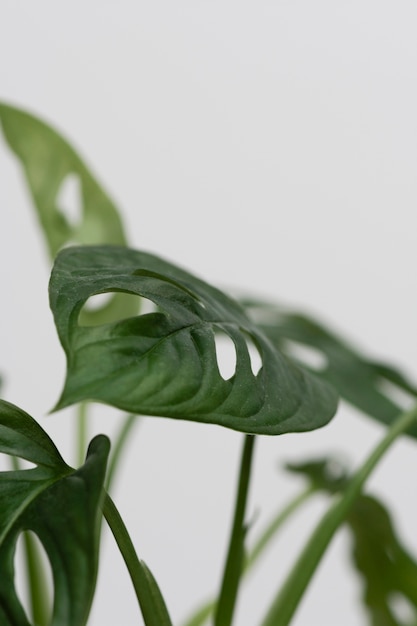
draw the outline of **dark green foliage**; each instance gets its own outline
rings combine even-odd
[[[247,316],[241,306],[221,292],[181,269],[155,256],[125,248],[109,246],[67,248],[57,256],[50,282],[50,302],[59,336],[67,357],[67,379],[57,409],[84,400],[94,400],[108,403],[129,412],[174,417],[218,424],[249,433],[278,434],[287,432],[311,430],[327,423],[335,413],[337,402],[336,395],[329,386],[295,365],[280,353]],[[93,295],[112,291],[136,294],[153,301],[158,308],[157,312],[94,327],[80,326],[79,316],[84,303]],[[220,374],[217,361],[215,335],[221,331],[229,336],[236,349],[236,372],[226,381]],[[256,375],[252,370],[248,344],[249,339],[256,347],[262,360],[262,367]]]
[[[403,409],[390,392],[390,386],[396,387],[410,396],[410,401],[417,396],[417,386],[412,383],[396,368],[370,360],[364,356],[314,319],[303,314],[287,312],[271,304],[254,301],[244,301],[245,309],[252,318],[258,322],[263,333],[283,352],[294,358],[294,346],[309,347],[317,351],[323,358],[323,365],[312,371],[331,384],[343,398],[366,414],[387,425],[391,424]],[[409,433],[417,438],[417,425],[414,425]]]
[[[91,442],[85,464],[76,471],[65,464],[51,440],[36,422],[27,414],[13,405],[0,400],[0,452],[32,462],[36,466],[30,469],[0,472],[0,625],[5,626],[26,626],[30,624],[16,594],[14,578],[14,556],[17,540],[21,532],[29,530],[36,533],[44,547],[51,564],[55,589],[52,626],[82,626],[86,624],[95,587],[98,559],[100,507],[109,445],[108,439],[100,435]]]

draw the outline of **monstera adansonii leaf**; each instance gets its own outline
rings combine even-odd
[[[363,602],[368,610],[369,624],[373,626],[403,626],[416,623],[417,615],[417,562],[411,552],[403,545],[390,513],[385,504],[371,495],[361,494],[356,500],[346,518],[346,522],[352,535],[352,555],[353,563],[360,576],[363,589]],[[287,469],[307,477],[316,488],[333,494],[344,489],[348,485],[349,477],[345,469],[332,458],[315,460],[309,462],[287,465]]]
[[[77,153],[59,133],[41,120],[19,109],[0,102],[0,121],[7,144],[20,161],[42,229],[51,258],[53,259],[61,248],[70,244],[111,244],[126,245],[126,240],[118,210]],[[84,312],[84,319],[86,323],[94,324],[118,317],[123,314],[135,314],[138,310],[132,307],[132,300],[122,296],[115,296],[105,306]],[[79,217],[70,219],[60,201],[61,191],[70,179],[79,183]]]
[[[275,434],[311,430],[327,423],[336,412],[337,398],[332,388],[286,359],[249,319],[239,305],[223,293],[168,262],[150,254],[116,246],[67,248],[58,255],[52,272],[50,284],[50,302],[60,340],[67,356],[67,376],[63,392],[56,408],[61,408],[83,400],[101,401],[130,412],[178,418],[218,424],[251,434]],[[150,300],[157,306],[157,311],[104,325],[87,327],[80,324],[79,317],[84,305],[91,296],[111,291],[128,292]],[[216,355],[216,333],[226,334],[233,343],[236,354],[236,372],[228,379],[221,376]],[[252,371],[249,344],[255,345],[263,365],[256,374]]]
[[[8,402],[0,401],[0,452],[31,462],[35,467],[14,471],[4,471],[0,473],[0,620],[1,626],[30,626],[30,622],[23,609],[16,592],[14,576],[14,558],[17,540],[22,531],[31,531],[37,535],[43,546],[51,564],[54,586],[54,602],[51,626],[84,626],[87,621],[95,587],[98,557],[101,502],[109,445],[108,438],[100,435],[91,441],[85,464],[77,470],[72,469],[64,462],[56,448],[46,433],[28,414]]]
[[[385,424],[391,424],[405,408],[398,403],[395,391],[400,391],[405,396],[409,397],[410,406],[414,403],[417,396],[417,386],[408,380],[406,376],[395,367],[369,359],[314,318],[298,312],[289,311],[270,303],[251,300],[245,300],[241,303],[246,312],[273,344],[291,358],[296,359],[303,365],[335,388],[341,397],[364,413]],[[322,362],[311,369],[300,348],[313,349]],[[417,426],[413,426],[407,433],[417,438]]]

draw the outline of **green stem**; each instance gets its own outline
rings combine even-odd
[[[282,588],[276,597],[265,619],[261,626],[288,626],[309,583],[324,553],[336,531],[345,519],[356,499],[360,494],[365,482],[386,451],[399,435],[405,432],[417,418],[417,405],[411,411],[401,414],[388,431],[384,438],[349,482],[348,486],[341,496],[337,497],[336,501],[325,514],[314,531]]]
[[[76,456],[75,454],[77,460],[76,467],[82,466],[85,461],[85,458],[88,445],[88,429],[87,412],[88,402],[81,402],[77,408],[77,428],[76,451]]]
[[[145,626],[173,626],[161,593],[157,584],[152,574],[143,561],[139,560],[129,534],[123,521],[117,509],[109,495],[106,493],[103,505],[103,513],[115,539],[127,567],[143,616]]]
[[[270,542],[281,526],[311,495],[317,491],[317,488],[313,485],[311,485],[292,500],[279,512],[275,515],[271,522],[266,528],[255,544],[248,556],[245,563],[245,573],[250,570],[265,550]]]
[[[25,570],[31,613],[34,623],[38,626],[48,626],[50,622],[50,590],[48,586],[44,566],[42,562],[40,550],[30,533],[23,533],[24,548]],[[21,470],[19,459],[11,456],[12,466],[15,472]]]
[[[253,435],[246,435],[245,437],[240,469],[238,486],[234,517],[227,556],[220,593],[214,621],[215,626],[230,626],[232,622],[233,614],[237,596],[239,584],[243,569],[244,563],[244,540],[246,532],[244,520],[249,484],[255,438]]]
[[[32,536],[27,532],[23,534],[25,552],[27,576],[30,598],[30,603],[33,622],[38,626],[48,626],[50,623],[51,612],[50,601],[50,591],[48,587],[39,549]]]
[[[133,427],[140,418],[140,417],[135,414],[128,414],[115,439],[115,441],[112,447],[112,451],[108,466],[106,485],[106,490],[109,491],[110,487],[113,482],[116,469],[117,469],[121,454],[128,440],[128,438]]]
[[[311,495],[317,491],[316,487],[311,485],[292,500],[281,510],[275,514],[272,520],[257,541],[248,556],[244,564],[242,575],[246,576],[252,569],[265,551],[269,544],[281,527],[287,520]],[[212,599],[206,602],[195,611],[188,619],[184,626],[203,626],[214,611],[216,606],[216,601]]]

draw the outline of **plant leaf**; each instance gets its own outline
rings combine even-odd
[[[317,368],[311,368],[305,361],[301,363],[335,387],[342,398],[366,414],[385,424],[391,424],[403,409],[389,391],[389,386],[393,385],[410,396],[410,406],[417,395],[417,386],[409,381],[398,369],[385,364],[376,362],[368,359],[314,319],[303,314],[287,312],[276,306],[265,302],[246,300],[243,304],[247,313],[254,320],[258,322],[261,329],[273,344],[289,356],[299,362],[294,348],[313,348],[322,357],[323,365]],[[417,425],[413,425],[408,434],[417,437]]]
[[[372,626],[401,626],[410,622],[401,618],[396,611],[396,601],[402,602],[413,615],[413,624],[417,622],[417,563],[402,545],[398,537],[389,513],[385,506],[375,498],[370,496],[362,496],[356,503],[347,520],[353,534],[353,559],[357,569],[363,578],[364,589],[363,598],[370,614]]]
[[[51,259],[53,259],[61,248],[70,244],[126,244],[126,239],[117,208],[67,141],[52,128],[37,118],[19,109],[0,102],[0,120],[6,141],[21,163],[45,238]],[[127,316],[135,314],[138,308],[130,300],[119,296],[113,298],[106,306],[93,312],[85,311],[85,322],[93,324],[119,318],[123,313]],[[74,176],[79,180],[81,212],[80,222],[73,224],[59,206],[59,195],[64,183],[70,176]]]
[[[340,496],[333,497],[331,505],[325,513],[313,531],[281,588],[273,601],[262,626],[287,626],[290,622],[317,567],[335,533],[341,525],[345,522],[356,502],[360,497],[365,483],[383,456],[398,437],[408,431],[411,424],[417,420],[417,404],[409,411],[400,414],[394,422],[387,430],[385,435],[362,465],[348,481]]]
[[[102,401],[130,412],[180,418],[219,424],[248,433],[278,434],[286,432],[311,430],[327,423],[335,413],[338,398],[331,388],[286,359],[248,318],[240,306],[224,294],[183,270],[153,255],[115,246],[67,248],[58,255],[50,280],[50,302],[59,336],[67,357],[67,376],[63,392],[56,409],[84,400]],[[125,292],[145,297],[156,304],[158,312],[95,327],[84,327],[79,322],[80,310],[92,295],[111,291]],[[216,356],[216,332],[226,333],[233,342],[236,352],[236,372],[228,379],[221,377]],[[252,372],[248,341],[256,346],[263,365],[257,374]]]
[[[363,600],[368,609],[371,626],[404,626],[406,621],[396,614],[395,601],[406,602],[409,612],[414,611],[413,623],[417,622],[417,563],[402,545],[387,508],[382,502],[370,495],[360,495],[354,503],[345,520],[352,533],[353,540],[352,551],[353,562],[361,576],[364,589]],[[299,464],[287,465],[287,469],[293,472],[304,474],[314,486],[332,494],[347,488],[348,480],[345,470],[335,471],[335,459],[321,459]]]
[[[98,436],[91,442],[85,464],[76,471],[65,464],[51,440],[37,423],[22,410],[4,401],[0,401],[0,452],[26,459],[37,466],[31,469],[0,472],[0,623],[4,626],[30,626],[29,621],[21,605],[15,589],[14,572],[14,556],[17,539],[21,532],[28,530],[35,532],[44,547],[51,564],[55,588],[53,614],[51,626],[84,626],[87,621],[95,586],[98,557],[98,546],[101,511],[100,507],[109,443],[106,437]]]

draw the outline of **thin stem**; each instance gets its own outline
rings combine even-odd
[[[324,553],[335,533],[345,519],[356,499],[360,494],[365,482],[387,450],[400,434],[405,433],[417,418],[417,406],[410,411],[401,414],[388,431],[383,439],[350,481],[344,493],[337,497],[335,503],[330,507],[317,526],[284,584],[274,601],[265,619],[261,626],[288,626],[309,583]]]
[[[103,505],[103,513],[115,539],[127,567],[142,613],[144,620],[146,626],[173,626],[161,593],[157,584],[152,574],[143,561],[139,560],[129,534],[123,521],[117,509],[109,495],[106,493]]]
[[[30,533],[25,532],[23,535],[23,540],[25,567],[25,572],[27,583],[31,613],[34,623],[38,626],[48,626],[50,619],[50,590],[48,586],[44,567],[38,547]],[[18,457],[11,457],[12,466],[14,471],[20,471],[21,468]]]
[[[128,440],[128,438],[133,427],[141,417],[134,414],[130,414],[126,416],[125,420],[116,436],[108,466],[106,485],[106,490],[109,491],[114,479],[115,472],[117,468],[123,450]]]
[[[244,561],[244,540],[246,532],[244,520],[249,484],[255,438],[253,435],[246,435],[245,437],[241,461],[233,524],[229,542],[229,546],[216,613],[214,622],[215,626],[231,626],[238,590],[239,584],[243,569]]]
[[[317,491],[317,488],[313,485],[311,485],[298,495],[285,506],[281,511],[276,514],[257,541],[248,556],[245,563],[245,573],[250,570],[265,550],[270,542],[281,526],[311,495]]]
[[[31,611],[34,623],[38,626],[49,626],[51,614],[50,605],[50,590],[47,585],[45,573],[41,559],[41,554],[37,545],[30,534],[26,532],[23,534],[26,564],[26,568],[29,591]]]
[[[88,429],[87,412],[88,402],[81,402],[77,408],[77,429],[76,450],[75,456],[77,460],[77,467],[81,466],[85,461],[85,457],[88,445]]]
[[[256,542],[245,561],[242,576],[246,576],[256,564],[280,528],[287,520],[311,495],[317,491],[316,487],[311,485],[292,500],[281,510],[275,514],[273,518]],[[206,623],[209,618],[216,608],[216,601],[212,599],[206,602],[197,609],[188,619],[184,626],[201,626]]]

